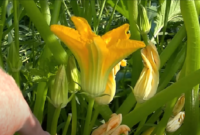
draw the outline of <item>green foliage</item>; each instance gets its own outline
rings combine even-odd
[[[168,17],[166,17],[167,8],[166,5],[167,0],[139,0],[135,1],[127,0],[64,0],[60,1],[56,0],[40,0],[36,1],[32,0],[16,0],[17,4],[12,1],[5,0],[0,2],[0,38],[2,42],[0,44],[0,66],[11,74],[18,84],[26,100],[34,114],[43,126],[43,128],[49,132],[57,132],[57,134],[69,134],[73,135],[86,133],[87,134],[95,128],[102,125],[102,121],[107,121],[112,113],[121,113],[123,116],[123,124],[128,125],[131,129],[130,135],[139,134],[151,127],[156,127],[154,132],[165,132],[166,123],[171,113],[170,111],[173,107],[175,100],[183,93],[191,93],[186,96],[192,99],[191,89],[200,82],[200,72],[198,67],[194,69],[191,65],[195,66],[199,60],[198,53],[195,49],[199,47],[197,36],[193,35],[198,35],[199,23],[196,15],[196,22],[191,14],[185,16],[194,22],[195,28],[188,22],[183,25],[183,18],[181,12],[185,15],[188,9],[180,9],[180,0],[171,0],[169,8]],[[134,86],[140,74],[143,67],[140,51],[138,51],[126,59],[128,63],[126,67],[122,68],[116,76],[116,92],[114,100],[108,105],[99,105],[95,103],[92,110],[93,104],[92,100],[88,106],[89,98],[77,90],[73,92],[72,88],[81,89],[81,85],[79,75],[79,69],[76,60],[68,61],[68,55],[69,59],[74,58],[71,52],[50,30],[50,24],[60,24],[75,28],[70,18],[72,15],[83,17],[89,22],[93,31],[101,35],[125,23],[130,23],[131,38],[144,41],[147,45],[147,41],[152,41],[159,50],[161,62],[160,71],[160,82],[157,93],[154,97],[139,106],[135,107],[137,102],[129,87],[130,85]],[[69,80],[69,103],[63,109],[55,110],[47,100],[47,96],[50,97],[50,87],[52,80],[61,64],[65,66],[68,77],[73,74]],[[141,13],[141,10],[136,10],[141,4],[147,12],[147,18],[151,27],[150,31],[145,33],[140,33],[140,27],[138,17]],[[195,108],[189,101],[186,108],[193,108],[194,110],[190,111],[186,117],[195,119],[199,112],[198,99],[198,94],[196,96]],[[177,75],[181,70],[185,73],[181,74],[184,78],[176,82]],[[199,13],[199,3],[195,2],[196,5],[197,13]],[[188,51],[188,47],[192,45],[193,49]],[[198,91],[199,87],[195,86],[196,94]],[[182,131],[181,127],[174,135]],[[190,113],[195,110],[195,117]],[[191,35],[186,39],[186,33]],[[183,71],[185,71],[184,66],[186,66],[187,74]],[[198,118],[194,123],[199,124]],[[87,115],[87,110],[91,113]],[[85,126],[87,130],[82,129]],[[196,56],[190,55],[197,54]],[[52,129],[52,127],[58,126]]]

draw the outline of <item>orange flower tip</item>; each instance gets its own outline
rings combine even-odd
[[[126,60],[122,60],[121,62],[121,66],[124,67],[127,65],[127,61]]]

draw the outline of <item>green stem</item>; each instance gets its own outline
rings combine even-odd
[[[117,3],[118,5],[119,0],[116,0],[115,4],[113,8],[113,12],[112,10],[111,16],[108,23],[106,27],[106,31],[109,31],[112,20],[116,9]]]
[[[54,3],[54,7],[52,15],[51,22],[50,24],[52,25],[53,24],[57,24],[58,23],[58,19],[60,14],[60,10],[62,1],[60,0],[55,0]]]
[[[147,46],[149,43],[148,44],[149,38],[148,40],[148,36],[145,32],[145,34],[141,34],[144,42]]]
[[[76,101],[76,97],[74,94],[74,98],[73,96],[71,103],[72,107],[72,126],[71,135],[76,135],[77,121],[77,110]]]
[[[3,36],[2,38],[3,34],[3,29],[5,24],[3,23],[5,23],[6,13],[6,9],[8,4],[8,0],[5,0],[2,2],[1,13],[0,28],[0,41],[2,41]],[[2,53],[2,49],[0,49],[0,67],[3,68],[4,68],[3,59]],[[0,48],[2,48],[2,42],[0,42]]]
[[[15,45],[14,43],[16,51],[15,56],[15,60],[17,60],[18,62],[20,61],[19,54],[19,22],[18,17],[19,19],[18,14],[18,6],[19,8],[18,4],[18,0],[13,0],[13,4],[14,16],[14,21],[15,37]],[[20,85],[20,80],[19,71],[20,67],[17,66],[16,68],[19,69],[15,71],[17,72],[12,72],[12,75],[19,87]],[[13,65],[15,65],[14,63],[16,63],[15,61],[14,62]]]
[[[161,40],[160,45],[159,45],[161,49],[162,52],[163,48],[164,47],[162,47],[164,42],[165,34],[167,27],[168,18],[171,5],[171,0],[167,0],[166,3],[165,17],[164,21],[163,34]]]
[[[37,118],[40,123],[42,123],[43,115],[44,108],[46,99],[47,92],[48,90],[46,82],[40,82],[37,87],[37,94],[35,103],[33,111],[34,114]]]
[[[167,105],[166,109],[165,110],[164,116],[163,117],[157,126],[151,134],[152,135],[157,134],[155,135],[160,135],[164,134],[165,129],[168,121],[172,113],[172,111],[177,100],[177,98],[174,98],[174,99],[170,101]]]
[[[57,125],[60,114],[61,108],[59,107],[60,108],[56,108],[54,114],[51,127],[51,135],[56,135],[57,129]]]
[[[95,104],[94,108],[97,109],[98,107],[100,115],[102,116],[105,121],[108,121],[113,112],[112,111],[109,107],[108,105],[100,105],[96,103]]]
[[[32,20],[35,25],[37,29],[40,33],[43,39],[45,40],[46,44],[50,50],[53,54],[54,57],[59,64],[66,64],[67,62],[67,54],[54,35],[50,30],[50,29],[46,21],[43,16],[40,12],[35,3],[33,0],[21,0],[20,2],[24,7],[31,20]]]
[[[184,37],[185,39],[186,35],[186,30],[184,26],[182,26],[178,32],[167,46],[162,52],[160,55],[160,61],[161,61],[160,65],[160,69],[162,68],[171,56],[175,51],[177,48],[181,43]]]
[[[48,4],[48,0],[40,0],[41,10],[41,12],[48,25],[50,24],[51,17],[50,12],[50,10]]]
[[[116,112],[118,115],[120,113],[124,116],[132,109],[136,102],[136,100],[132,92],[131,91],[127,98],[123,101],[122,105],[120,106]]]
[[[187,1],[180,1],[181,12],[183,17],[187,33],[187,45],[186,64],[186,75],[188,75],[192,73],[200,68],[200,33],[199,22],[197,13],[195,5],[195,2],[190,0],[185,0]],[[183,135],[194,134],[194,135],[198,135],[200,134],[198,128],[199,130],[199,84],[192,88],[188,88],[192,91],[187,91],[185,94],[185,116],[184,124]]]
[[[141,38],[140,39],[140,34],[139,30],[137,26],[138,12],[138,0],[128,0],[127,2],[128,6],[129,16],[130,29],[131,33],[131,39],[140,40]]]
[[[174,75],[183,65],[185,59],[186,45],[184,44],[182,48],[178,54],[176,52],[175,56],[176,55],[175,57],[173,54],[169,61],[162,76],[161,77],[158,89],[158,93],[161,89],[162,90],[168,85],[170,81],[174,76]]]
[[[71,17],[71,14],[65,2],[65,0],[63,0],[63,4],[66,10],[69,17]]]
[[[142,39],[140,38],[140,34],[139,30],[137,26],[138,14],[138,0],[128,0],[127,2],[128,6],[129,16],[130,29],[131,35],[131,39],[138,40]],[[132,56],[131,61],[133,66],[132,69],[132,79],[131,86],[134,87],[139,77],[142,70],[143,64],[142,65],[142,60],[140,52],[140,50],[139,50],[132,54]],[[136,63],[138,64],[135,64]]]
[[[71,120],[72,119],[72,115],[70,114],[68,114],[68,116],[67,120],[65,124],[65,126],[63,130],[62,135],[67,135],[68,128]]]
[[[92,113],[93,108],[94,104],[94,99],[89,99],[88,109],[87,110],[86,121],[85,122],[83,135],[90,135],[90,125],[89,127],[90,124]]]
[[[96,26],[94,26],[94,32],[97,33],[98,33],[97,30],[98,32],[98,27],[100,22],[103,11],[103,10],[105,6],[106,0],[103,0],[103,1],[100,11],[97,22]]]
[[[96,108],[94,111],[94,112],[91,122],[90,127],[90,131],[91,131],[94,125],[99,114],[99,108]]]

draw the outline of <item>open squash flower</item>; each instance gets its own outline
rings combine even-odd
[[[122,116],[123,115],[119,114],[118,115],[114,113],[114,114],[111,115],[111,117],[108,122],[105,123],[96,129],[92,132],[92,135],[119,135],[123,134],[128,135],[128,131],[130,131],[130,128],[128,126],[124,125],[120,125],[122,121]]]
[[[137,82],[133,91],[133,92],[138,103],[141,103],[149,99],[154,96],[157,90],[157,89],[159,82],[159,71],[160,61],[158,53],[156,47],[151,43],[149,43],[149,45],[142,49],[141,52],[142,57],[143,61],[144,67]]]
[[[98,97],[95,98],[95,101],[100,104],[108,104],[112,101],[116,91],[116,84],[115,77],[117,73],[120,69],[120,66],[124,67],[125,65],[126,67],[126,60],[123,60],[121,61],[114,67],[109,75],[107,83],[106,88],[103,94],[105,95]]]
[[[129,40],[130,34],[128,34],[129,25],[125,24],[109,32],[102,36],[99,36],[93,33],[88,23],[84,18],[72,16],[71,18],[77,30],[71,28],[60,25],[51,25],[51,31],[55,33],[66,45],[72,52],[76,58],[80,67],[81,73],[81,83],[82,89],[92,97],[96,97],[101,96],[104,92],[106,88],[108,77],[113,67],[123,59],[135,51],[140,48],[145,47],[145,45],[142,41]]]

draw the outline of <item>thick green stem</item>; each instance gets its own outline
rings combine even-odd
[[[96,108],[93,115],[90,126],[90,131],[91,131],[96,121],[99,114],[99,108]]]
[[[188,75],[192,73],[200,68],[200,30],[199,25],[198,16],[196,11],[195,2],[190,0],[186,0],[184,1],[180,1],[181,12],[183,17],[187,33],[187,45],[186,64],[186,75]],[[194,87],[189,88],[190,90],[185,93],[185,116],[184,124],[183,135],[194,134],[194,135],[198,135],[200,134],[198,128],[199,130],[199,84]]]
[[[72,116],[71,114],[68,114],[68,116],[67,120],[65,124],[65,126],[63,130],[62,135],[67,135],[68,128],[71,120]]]
[[[83,135],[90,135],[90,125],[89,127],[90,124],[92,113],[93,108],[94,104],[94,99],[89,99],[88,109],[87,110],[86,121],[85,122]]]
[[[37,29],[40,33],[44,40],[45,40],[46,44],[50,50],[53,54],[58,63],[62,64],[66,64],[67,62],[67,54],[60,44],[57,39],[52,32],[51,32],[49,27],[46,21],[43,16],[40,12],[35,3],[33,0],[21,0],[20,2],[24,7],[31,20],[32,20],[35,25]]]
[[[48,25],[50,24],[51,16],[49,7],[48,2],[48,0],[40,0],[41,10],[41,12]]]
[[[19,54],[19,22],[18,17],[19,19],[18,14],[19,16],[18,11],[18,6],[19,8],[18,4],[18,0],[13,0],[13,4],[14,16],[14,21],[15,37],[15,45],[14,43],[16,51],[15,56],[14,56],[16,61],[13,62],[15,63],[12,63],[14,66],[17,60],[18,62],[20,61]],[[19,70],[16,70],[16,72],[12,72],[12,75],[19,87],[20,85],[20,80],[19,71],[20,67],[15,67]],[[19,66],[21,66],[20,64]]]
[[[2,3],[1,12],[0,27],[0,41],[2,41],[3,30],[6,16],[6,9],[8,4],[8,0],[4,0]],[[3,62],[2,49],[0,49],[0,67],[3,68],[4,68]],[[2,48],[2,42],[0,42],[0,48]]]
[[[151,134],[152,135],[157,134],[155,135],[160,135],[164,134],[165,129],[168,121],[172,113],[172,111],[177,100],[177,98],[175,98],[169,102],[166,106],[167,106],[165,110],[164,116],[163,117],[157,126]]]
[[[37,118],[40,123],[42,123],[43,115],[44,108],[46,99],[47,92],[48,90],[46,82],[40,82],[37,87],[37,94],[35,103],[33,111],[34,114]]]
[[[53,24],[57,24],[60,13],[60,11],[62,0],[55,0],[54,3],[54,7],[52,15],[51,22],[50,24],[52,25]]]
[[[74,94],[74,97],[73,97],[71,102],[72,106],[72,126],[71,135],[76,135],[77,121],[77,110],[76,101],[76,97]]]
[[[141,38],[140,39],[140,34],[139,30],[137,26],[138,12],[138,0],[128,0],[127,2],[128,6],[129,16],[130,29],[131,33],[131,39],[140,40]]]
[[[128,115],[128,113],[133,107],[136,103],[136,100],[132,92],[128,95],[128,96],[123,102],[121,106],[120,106],[116,112],[117,114],[121,113],[124,117],[127,113]]]
[[[129,15],[130,30],[131,34],[131,39],[138,40],[142,39],[140,38],[140,34],[139,30],[137,26],[138,14],[138,0],[129,0],[128,2],[127,0]],[[139,77],[142,70],[142,60],[140,52],[140,50],[136,51],[136,52],[132,54],[132,66],[133,64],[132,71],[132,77],[131,81],[132,79],[131,86],[135,87],[134,86],[136,83]],[[136,63],[138,64],[135,64]]]
[[[160,55],[160,59],[161,63],[160,64],[160,68],[162,68],[171,56],[175,51],[177,48],[181,43],[183,39],[184,37],[185,39],[186,34],[186,30],[184,26],[182,26],[178,32],[167,46],[162,52]]]
[[[54,114],[51,127],[51,135],[56,135],[57,129],[57,125],[60,114],[61,108],[59,107],[60,108],[56,108]]]

